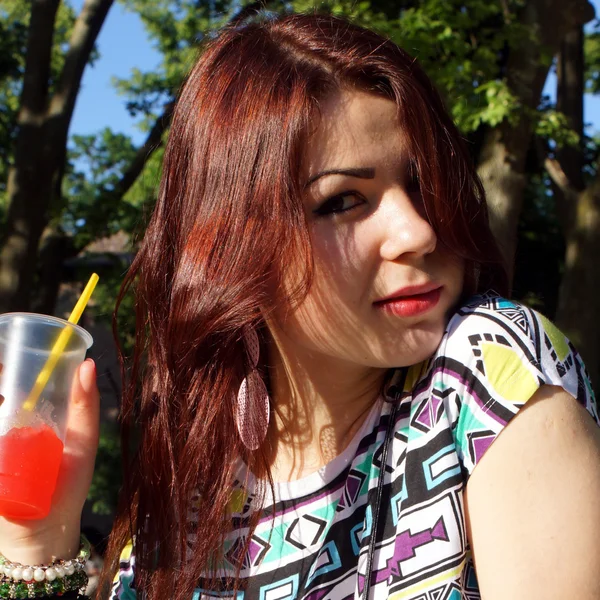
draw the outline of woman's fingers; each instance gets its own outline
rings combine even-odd
[[[74,445],[79,451],[88,448],[95,454],[98,442],[99,426],[99,393],[96,381],[96,370],[94,361],[88,358],[81,364],[75,377],[72,388],[67,427],[66,441],[69,446]]]
[[[96,372],[95,365],[92,359],[86,359],[79,368],[74,378],[71,394],[63,459],[56,495],[61,504],[63,491],[72,497],[72,501],[79,502],[83,505],[92,477],[99,436],[99,393],[96,382]]]
[[[78,369],[72,385],[64,452],[55,493],[53,499],[53,507],[60,521],[78,521],[92,478],[99,434],[99,394],[96,382],[96,369],[92,359],[86,359]]]

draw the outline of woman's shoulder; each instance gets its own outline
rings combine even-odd
[[[576,350],[566,336],[546,316],[519,302],[510,300],[491,291],[470,298],[456,309],[449,321],[440,346],[441,353],[458,360],[466,359],[480,363],[488,362],[493,357],[501,357],[505,360],[510,358],[541,368],[544,362],[552,361],[560,373],[574,367],[574,360],[580,358]]]
[[[466,375],[468,380],[494,391],[494,395],[502,397],[513,402],[523,403],[543,384],[558,385],[585,404],[584,397],[593,395],[583,361],[572,343],[550,320],[538,312],[518,302],[504,298],[493,292],[489,292],[471,298],[458,308],[450,319],[437,354],[449,368]]]
[[[583,361],[574,346],[552,322],[538,312],[518,302],[504,298],[492,291],[469,299],[457,309],[450,319],[430,370],[432,393],[444,398],[444,402],[462,464],[469,474],[498,434],[542,386],[554,386],[562,389],[584,406],[596,422],[600,423],[593,391]]]

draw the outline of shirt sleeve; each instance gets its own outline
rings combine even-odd
[[[452,433],[465,478],[469,477],[475,466],[508,422],[542,385],[559,386],[584,406],[596,423],[600,424],[595,398],[583,361],[569,340],[544,316],[524,306],[492,294],[477,297],[459,310],[451,319],[438,353],[438,359],[442,364],[442,382],[446,407],[451,423]]]
[[[136,592],[133,586],[135,567],[135,556],[132,540],[123,549],[120,556],[118,571],[114,578],[109,600],[136,600],[137,596]]]

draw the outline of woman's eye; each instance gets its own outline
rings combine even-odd
[[[312,212],[316,215],[320,216],[343,213],[351,210],[361,205],[366,201],[359,195],[355,192],[347,192],[330,197]]]

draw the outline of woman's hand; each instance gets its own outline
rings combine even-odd
[[[55,492],[52,499],[51,512],[45,519],[33,521],[22,521],[10,520],[0,517],[0,553],[10,560],[24,564],[45,564],[51,562],[54,557],[67,559],[76,556],[79,546],[81,512],[91,483],[98,443],[99,429],[99,394],[96,382],[96,369],[92,359],[86,359],[79,368],[74,378],[71,394],[64,451]]]

